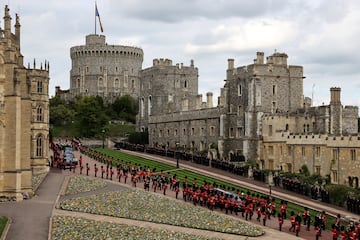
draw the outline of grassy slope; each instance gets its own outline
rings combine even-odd
[[[2,236],[3,232],[8,221],[8,218],[4,216],[0,216],[0,237]]]

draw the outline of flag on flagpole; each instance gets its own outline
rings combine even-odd
[[[96,3],[95,6],[95,16],[98,17],[99,21],[100,29],[102,33],[103,31],[103,29],[100,17],[97,7]]]

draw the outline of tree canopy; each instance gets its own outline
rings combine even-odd
[[[117,98],[113,103],[105,103],[102,98],[98,96],[76,96],[72,102],[67,103],[59,97],[57,96],[50,99],[50,124],[53,126],[68,126],[71,124],[76,127],[77,130],[82,137],[91,137],[98,136],[110,120],[118,120],[126,122],[135,123],[136,121],[136,115],[138,111],[137,101],[129,95],[125,95]]]

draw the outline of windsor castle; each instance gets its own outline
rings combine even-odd
[[[288,54],[276,52],[266,58],[263,52],[257,52],[252,64],[236,67],[233,59],[228,59],[224,86],[220,90],[217,106],[213,106],[213,93],[206,93],[206,102],[202,102],[203,96],[198,93],[198,70],[192,59],[188,65],[173,64],[171,59],[154,59],[151,67],[142,69],[143,53],[141,48],[106,44],[105,36],[92,34],[87,36],[85,45],[72,47],[70,51],[72,66],[70,73],[70,90],[62,90],[56,86],[56,95],[69,100],[79,94],[99,96],[111,102],[118,96],[129,95],[139,100],[139,111],[137,119],[137,130],[149,132],[149,146],[167,149],[179,149],[192,152],[206,152],[210,159],[222,159],[226,161],[253,161],[259,168],[297,172],[306,163],[311,173],[330,174],[332,183],[344,184],[359,188],[360,168],[360,138],[358,134],[358,106],[343,106],[341,102],[341,88],[332,86],[328,105],[312,106],[312,99],[303,96],[303,66],[287,65]]]

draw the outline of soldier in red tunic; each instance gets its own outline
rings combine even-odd
[[[90,168],[87,162],[86,165],[86,175],[89,176],[89,172]]]
[[[101,166],[101,177],[103,180],[104,176],[105,171],[102,165]]]
[[[98,168],[95,162],[94,167],[94,169],[95,175],[93,176],[97,177]]]
[[[279,231],[282,231],[282,226],[284,222],[284,221],[283,217],[281,213],[278,213],[278,217],[279,227]]]

